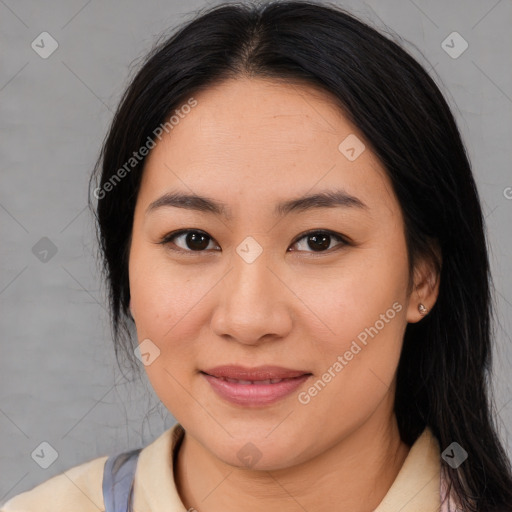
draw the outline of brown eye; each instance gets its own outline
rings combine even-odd
[[[208,248],[209,242],[213,239],[204,232],[196,230],[182,230],[180,231],[166,235],[160,243],[164,245],[177,245],[177,249],[170,247],[172,250],[188,252],[201,252]],[[176,244],[174,240],[181,239],[181,246]]]
[[[333,239],[338,241],[342,243],[337,245],[343,246],[348,244],[346,240],[342,236],[337,234],[330,231],[312,231],[301,236],[294,244],[295,245],[299,244],[299,241],[305,239],[307,247],[309,247],[314,252],[325,252],[331,248],[331,243]],[[304,250],[303,248],[298,250]]]
[[[197,230],[182,230],[168,234],[158,243],[168,246],[171,250],[185,253],[204,252],[208,249],[210,242],[214,240],[203,231]],[[342,246],[349,245],[349,242],[342,236],[331,231],[311,231],[304,234],[295,241],[293,245],[299,245],[300,240],[305,240],[305,247],[297,250],[301,252],[326,252],[332,249],[332,241],[338,241],[338,246]],[[175,241],[182,240],[176,244]]]

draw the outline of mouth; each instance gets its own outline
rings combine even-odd
[[[222,366],[199,372],[218,396],[232,404],[249,407],[258,407],[273,404],[289,395],[313,375],[310,371],[294,370],[272,366],[259,367],[250,369],[238,366]]]
[[[204,373],[205,374],[223,381],[228,382],[234,383],[242,385],[258,385],[275,384],[286,381],[290,381],[295,379],[298,377],[292,378],[279,378],[275,379],[257,380],[240,380],[224,377],[217,377]]]

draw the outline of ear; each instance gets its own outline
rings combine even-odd
[[[426,256],[419,258],[413,272],[413,282],[407,312],[407,322],[412,323],[416,323],[429,314],[435,303],[439,294],[440,278],[441,254],[438,246],[434,244],[433,249],[436,256]],[[421,303],[428,309],[423,315],[418,308]],[[439,265],[436,265],[435,258],[439,261]]]

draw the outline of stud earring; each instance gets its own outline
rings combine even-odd
[[[421,315],[426,315],[428,311],[428,310],[421,302],[418,306],[418,311],[419,311]]]

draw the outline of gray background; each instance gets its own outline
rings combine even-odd
[[[48,2],[0,0],[1,54],[0,84],[1,156],[0,220],[1,224],[0,321],[1,332],[0,411],[0,502],[73,466],[99,456],[148,444],[175,421],[157,398],[146,379],[128,384],[115,365],[105,300],[105,290],[97,271],[93,222],[86,206],[88,179],[106,130],[135,63],[148,51],[158,35],[191,18],[195,10],[216,2],[155,0],[144,1],[53,0]],[[512,273],[512,202],[511,143],[512,77],[510,55],[512,44],[512,4],[510,0],[435,1],[401,0],[338,1],[381,30],[397,32],[403,39],[402,44],[429,70],[452,106],[468,149],[484,205],[489,234],[493,274],[497,287],[497,340],[494,383],[502,438],[512,455],[511,343]],[[42,59],[30,45],[43,31],[49,32],[60,46],[48,59]],[[55,462],[44,470],[30,456],[43,440],[51,444],[59,454]],[[455,60],[440,45],[455,30],[470,44],[467,50]],[[46,263],[34,255],[33,246],[47,236],[58,250]]]

